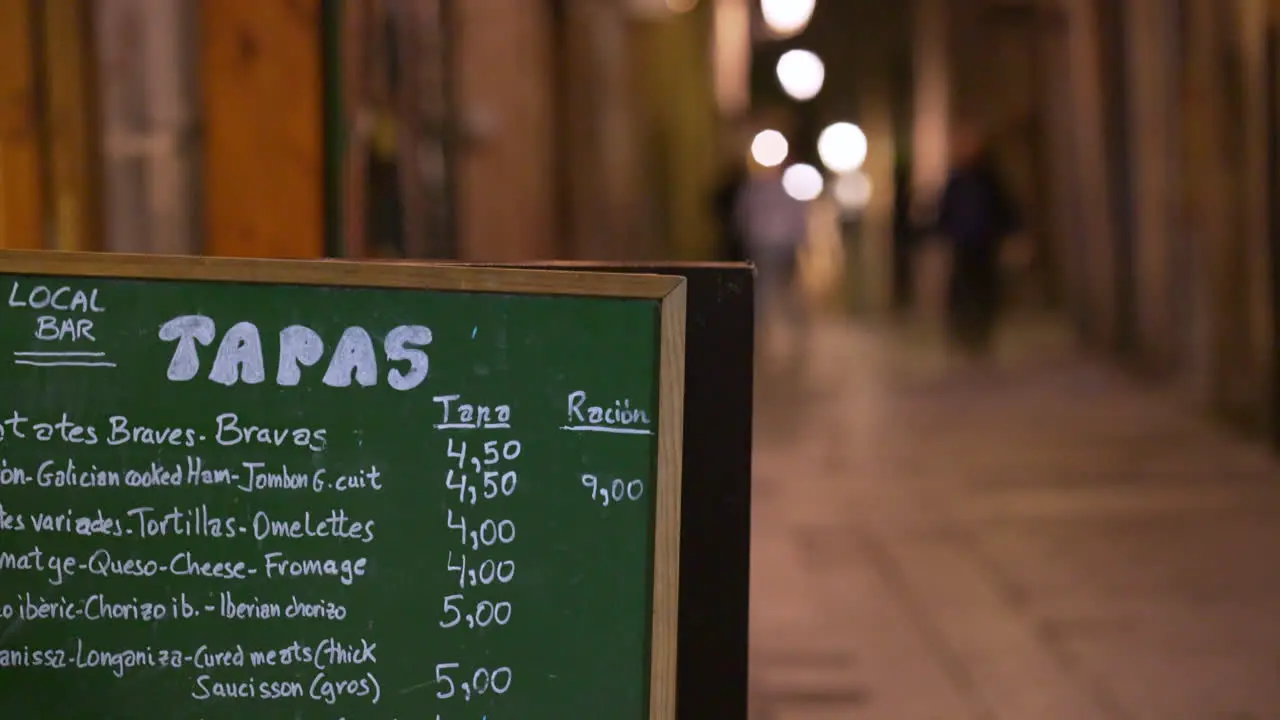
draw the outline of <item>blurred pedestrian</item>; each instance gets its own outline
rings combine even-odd
[[[808,210],[807,204],[790,196],[783,186],[780,168],[760,168],[748,178],[741,190],[735,210],[735,217],[743,237],[748,256],[757,268],[757,317],[762,339],[766,338],[774,324],[771,318],[776,314],[783,320],[792,336],[792,351],[798,359],[803,353],[802,343],[807,334],[807,315],[797,282],[799,258],[808,238]]]
[[[950,267],[947,294],[947,315],[951,338],[959,349],[974,355],[984,355],[990,348],[1002,304],[1001,289],[1001,268],[1002,244],[1018,230],[1020,220],[1017,210],[990,156],[985,139],[977,126],[967,123],[958,127],[952,138],[953,164],[938,206],[937,231],[947,242],[950,250]]]

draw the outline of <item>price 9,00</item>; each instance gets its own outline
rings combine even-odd
[[[642,498],[644,491],[644,482],[638,478],[628,481],[621,479],[614,479],[609,482],[601,482],[596,476],[589,474],[583,474],[581,480],[583,487],[588,489],[593,500],[597,501],[604,507],[628,501],[634,502]]]

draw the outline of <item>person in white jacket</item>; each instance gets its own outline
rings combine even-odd
[[[767,325],[766,317],[772,308],[782,310],[794,334],[803,332],[805,324],[803,302],[797,287],[797,273],[799,257],[808,237],[808,208],[806,203],[793,198],[785,191],[778,168],[764,168],[752,176],[741,189],[735,213],[749,258],[756,264],[758,276],[756,292],[758,324]]]

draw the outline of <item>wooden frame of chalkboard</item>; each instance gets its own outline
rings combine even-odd
[[[398,262],[307,261],[41,251],[0,250],[0,274],[131,280],[159,280],[413,290],[444,292],[547,295],[654,300],[659,304],[657,457],[652,546],[652,590],[649,647],[649,720],[676,719],[681,514],[686,280],[678,276],[643,274],[522,269],[478,266],[413,264]]]
[[[690,521],[682,522],[677,718],[748,718],[748,686],[752,471],[752,423],[754,378],[754,268],[746,263],[715,262],[571,261],[558,260],[515,264],[482,264],[477,266],[585,272],[678,275],[687,279],[687,296],[683,463],[682,514]]]

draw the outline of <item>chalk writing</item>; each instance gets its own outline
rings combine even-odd
[[[154,715],[200,718],[318,717],[340,720],[488,720],[575,716],[555,709],[525,711],[522,699],[596,692],[597,675],[576,686],[561,667],[591,676],[597,666],[640,667],[647,611],[629,611],[625,633],[597,620],[573,637],[581,587],[598,584],[599,613],[649,595],[647,535],[652,523],[653,374],[636,372],[629,353],[612,349],[631,321],[600,343],[601,322],[579,328],[567,319],[545,357],[529,350],[543,341],[477,304],[476,317],[409,299],[362,310],[367,296],[300,287],[306,302],[265,302],[252,286],[208,285],[190,295],[142,282],[13,277],[0,273],[0,356],[8,370],[0,375],[0,677],[5,687],[57,688],[75,697],[45,715],[87,720],[125,682],[158,705]],[[617,382],[587,383],[596,367],[620,367]],[[648,675],[638,674],[617,686],[637,697]],[[601,704],[601,712],[624,719],[638,716]],[[127,709],[132,718],[152,711],[141,704]],[[608,537],[609,552],[590,551]],[[586,647],[561,653],[560,643]]]
[[[222,335],[207,376],[208,380],[227,386],[263,383],[267,376],[261,336],[255,323],[242,321],[234,324]],[[321,381],[330,387],[348,387],[354,383],[368,388],[378,383],[378,362],[373,340],[366,329],[353,326],[345,329],[337,342]],[[158,330],[161,341],[177,343],[165,376],[178,383],[193,380],[202,368],[197,346],[209,346],[216,337],[216,321],[203,315],[184,315],[167,320]],[[427,378],[430,358],[420,348],[432,343],[432,330],[418,324],[393,327],[385,336],[383,351],[387,363],[407,362],[407,369],[392,367],[385,378],[389,386],[400,391],[412,390]],[[277,386],[298,386],[302,379],[302,368],[316,365],[325,354],[325,343],[317,332],[305,326],[293,325],[280,330],[278,336],[278,363],[275,379]]]

